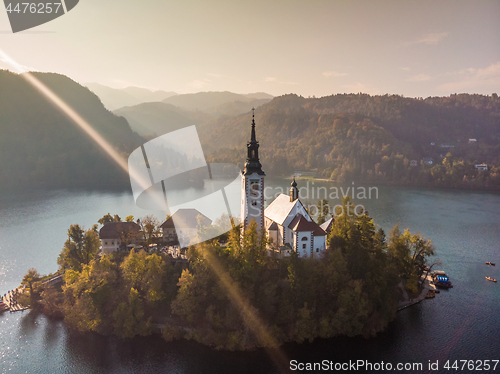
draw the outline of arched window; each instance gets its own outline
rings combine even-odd
[[[302,240],[303,241],[307,241],[308,239],[306,236],[302,237],[301,241]]]

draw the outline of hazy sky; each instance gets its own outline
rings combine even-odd
[[[80,0],[79,4],[67,14],[47,24],[12,35],[6,12],[0,9],[0,49],[16,61],[30,69],[64,74],[81,83],[96,82],[118,88],[130,85],[185,93],[203,91],[230,91],[241,93],[262,91],[275,95],[290,93],[321,96],[347,92],[364,92],[372,94],[394,93],[409,96],[439,96],[462,92],[489,94],[500,91],[500,1],[375,0],[357,1],[339,0],[229,1],[99,0]],[[9,68],[8,64],[0,58],[0,68]]]

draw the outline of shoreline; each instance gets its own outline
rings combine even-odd
[[[450,190],[465,192],[483,192],[500,194],[500,185],[496,188],[477,187],[453,186],[426,184],[419,185],[400,183],[395,183],[375,181],[367,181],[360,180],[356,181],[351,181],[350,183],[354,182],[359,186],[371,185],[387,187],[396,187],[414,189],[422,189],[442,191],[446,191]],[[349,185],[349,182],[342,182],[330,179],[310,177],[300,177],[295,177],[295,179],[300,181],[325,182],[341,185]],[[278,179],[294,180],[294,176],[282,176]]]

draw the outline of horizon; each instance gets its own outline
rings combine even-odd
[[[389,0],[369,2],[363,0],[326,2],[318,1],[231,3],[224,1],[173,3],[119,1],[99,2],[95,0],[81,1],[70,13],[49,23],[11,35],[6,11],[0,13],[1,50],[28,71],[52,72],[65,75],[83,85],[93,82],[115,89],[134,87],[175,92],[179,94],[203,92],[267,93],[277,97],[291,92],[304,97],[321,97],[339,94],[399,95],[406,97],[442,97],[457,93],[490,95],[500,90],[500,2],[491,0],[481,2],[444,0],[438,3],[428,0],[412,3]],[[8,60],[0,57],[0,68],[12,70]]]

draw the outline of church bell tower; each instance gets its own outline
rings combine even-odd
[[[252,109],[251,139],[247,144],[247,156],[244,168],[242,172],[242,191],[241,214],[241,220],[242,234],[245,230],[253,218],[257,224],[257,229],[261,231],[264,227],[264,180],[265,174],[260,163],[258,154],[259,144],[256,139],[255,128],[254,109]]]

